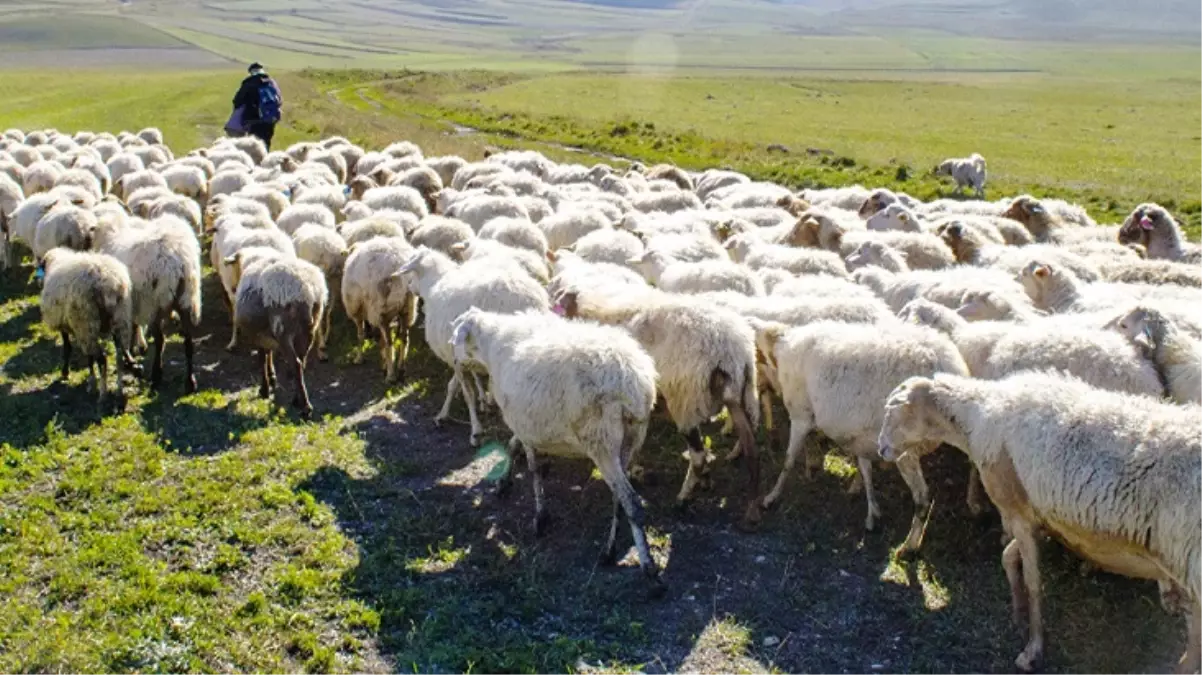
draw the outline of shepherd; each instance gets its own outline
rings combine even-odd
[[[234,110],[224,129],[232,136],[239,136],[248,133],[262,140],[269,151],[276,126],[281,117],[282,98],[278,84],[268,75],[261,63],[255,62],[248,67],[249,75],[242,81],[233,101]]]

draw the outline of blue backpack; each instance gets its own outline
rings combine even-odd
[[[260,83],[258,89],[258,102],[259,120],[263,122],[279,122],[281,115],[281,98],[273,80],[267,79]]]

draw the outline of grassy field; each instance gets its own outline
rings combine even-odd
[[[879,533],[863,533],[864,497],[845,494],[850,467],[833,454],[813,482],[795,481],[758,534],[737,531],[744,475],[737,466],[716,465],[714,485],[683,515],[670,507],[683,473],[682,446],[665,421],[657,424],[645,447],[649,533],[671,591],[663,601],[646,602],[631,554],[616,571],[595,567],[610,508],[609,491],[585,463],[552,460],[546,491],[554,519],[546,537],[533,538],[528,480],[503,499],[490,491],[498,456],[468,447],[466,426],[437,429],[431,424],[448,372],[426,352],[419,329],[407,383],[386,389],[370,346],[364,366],[353,366],[353,328],[338,319],[329,363],[312,363],[308,374],[316,421],[300,422],[276,402],[258,401],[252,356],[223,351],[230,327],[210,274],[197,361],[201,392],[183,395],[181,345],[168,344],[166,387],[156,394],[130,382],[126,411],[98,411],[78,369],[67,384],[56,383],[59,346],[42,325],[29,264],[0,281],[0,671],[623,672],[924,671],[1009,672],[1023,637],[1011,624],[996,521],[973,522],[963,505],[964,458],[950,453],[933,457],[926,466],[935,504],[923,555],[907,562],[892,555],[908,528],[910,496],[894,471],[877,480],[886,513]],[[896,75],[625,78],[602,74],[502,75],[487,72],[309,71],[279,75],[287,102],[279,144],[339,133],[376,148],[403,137],[430,153],[478,157],[486,145],[534,146],[561,160],[597,161],[566,146],[695,166],[726,164],[792,184],[887,183],[930,197],[942,188],[922,172],[934,156],[979,149],[990,158],[997,193],[1026,189],[1081,200],[1102,220],[1113,219],[1148,195],[1173,206],[1196,229],[1198,221],[1197,84],[1161,68],[1149,81],[1097,74],[1092,85],[1028,76],[905,78]],[[226,72],[17,72],[0,79],[0,127],[114,130],[158,124],[179,152],[217,137],[240,73]],[[1183,645],[1183,623],[1159,609],[1154,586],[1102,574],[1082,575],[1074,558],[1050,543],[1044,549],[1050,672],[1158,672],[1167,669]],[[766,453],[764,476],[776,476],[780,450]],[[789,145],[787,156],[767,154],[766,143]],[[717,450],[730,446],[714,427],[709,439]],[[283,375],[279,402],[288,400],[290,378]],[[809,157],[806,147],[830,149],[834,154]],[[484,130],[459,134],[449,121]]]

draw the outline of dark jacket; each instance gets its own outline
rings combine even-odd
[[[269,75],[265,72],[254,75],[250,75],[243,80],[233,100],[233,106],[236,110],[241,105],[246,107],[243,117],[244,124],[258,121],[260,117],[258,106],[258,90],[261,83],[269,82],[275,86]]]

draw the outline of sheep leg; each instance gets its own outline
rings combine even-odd
[[[811,429],[813,423],[802,414],[791,415],[790,437],[784,465],[772,490],[763,500],[763,506],[766,510],[779,498],[783,490],[789,474],[792,470],[801,454],[804,442]]]
[[[522,443],[525,449],[528,466],[532,467],[530,472],[535,501],[535,515],[533,523],[534,534],[537,538],[543,534],[548,520],[548,516],[545,507],[545,501],[542,480],[537,467],[537,460],[534,448],[528,444]]]
[[[308,394],[304,376],[305,364],[303,359],[293,355],[291,359],[295,374],[296,384],[296,389],[293,400],[293,405],[298,408],[302,417],[308,418],[312,413],[312,407]]]
[[[915,512],[912,518],[911,529],[902,548],[903,552],[917,551],[921,547],[926,521],[930,512],[929,490],[923,474],[918,456],[912,452],[905,455],[897,461],[897,466],[905,482],[910,489],[915,505]],[[866,493],[872,495],[867,472],[865,481]],[[863,463],[860,470],[864,472]]]
[[[365,322],[356,320],[355,323],[357,334],[357,346],[352,360],[354,365],[361,365],[364,357],[363,355],[362,344],[366,338],[364,323]]]
[[[611,566],[615,564],[617,560],[617,535],[623,511],[621,503],[617,491],[611,488],[613,506],[610,531],[606,543],[603,547],[597,563],[602,566]]]
[[[806,480],[811,480],[815,471],[823,469],[826,452],[818,435],[811,435],[807,440],[803,447],[804,456],[803,475]]]
[[[193,333],[194,327],[191,322],[188,312],[178,312],[180,319],[180,330],[183,338],[186,368],[185,392],[190,394],[197,392],[197,382],[194,373],[194,350]]]
[[[617,555],[616,534],[622,510],[631,526],[631,532],[639,557],[641,569],[652,584],[652,595],[661,595],[665,589],[647,543],[644,525],[644,511],[641,500],[626,476],[621,464],[621,438],[619,434],[617,442],[597,465],[599,469],[614,495],[615,505],[611,527],[610,537],[602,554],[602,561],[613,562]],[[620,503],[621,511],[617,509]]]
[[[1177,673],[1196,673],[1202,665],[1202,605],[1195,601],[1192,611],[1187,620],[1187,647],[1178,664]]]
[[[65,329],[60,332],[62,343],[62,357],[61,378],[63,382],[68,381],[70,372],[70,358],[72,349],[69,335]]]
[[[1025,622],[1028,609],[1028,602],[1025,588],[1023,584],[1021,552],[1016,542],[1013,539],[1003,547],[1002,562],[1012,596],[1012,620],[1021,628]]]
[[[377,329],[378,335],[380,354],[382,365],[385,375],[385,384],[390,385],[395,381],[394,362],[394,349],[392,341],[391,328],[391,321],[382,321]]]
[[[1022,579],[1025,583],[1025,594],[1029,603],[1028,617],[1029,621],[1027,645],[1015,660],[1016,667],[1022,672],[1032,672],[1043,658],[1044,642],[1041,600],[1041,580],[1038,565],[1038,544],[1028,523],[1012,523],[1013,542],[1007,548],[1007,552],[1011,545],[1016,547],[1021,563]]]
[[[434,420],[435,426],[441,426],[442,422],[449,418],[451,406],[456,392],[459,388],[459,376],[456,372],[449,381],[447,387],[447,393],[442,407]]]
[[[271,388],[269,370],[269,351],[264,349],[259,349],[257,353],[258,357],[261,376],[261,383],[259,391],[260,398],[268,399],[271,395]]]
[[[870,458],[864,457],[857,457],[858,475],[862,477],[867,504],[868,511],[865,522],[865,529],[872,532],[875,528],[875,521],[880,515],[880,510],[876,498],[872,483],[872,462]]]
[[[749,497],[748,506],[744,514],[743,525],[749,527],[755,527],[762,519],[760,499],[760,476],[758,452],[755,441],[755,435],[749,411],[743,408],[740,402],[730,401],[727,406],[730,415],[738,432],[739,438],[738,444],[743,447],[746,454],[745,462],[747,466],[749,483]]]
[[[274,352],[268,349],[267,354],[268,375],[271,389],[274,391],[277,387],[278,383],[274,361]]]
[[[706,457],[706,452],[698,429],[695,428],[687,432],[682,432],[688,444],[688,453],[689,467],[683,484],[677,499],[678,506],[683,506],[691,497],[693,491],[706,477],[707,472]]]
[[[766,390],[760,395],[761,415],[765,429],[765,451],[772,453],[774,429],[773,405],[770,391]]]
[[[472,447],[478,447],[481,435],[483,434],[483,428],[478,418],[476,402],[476,394],[471,385],[466,382],[461,369],[455,368],[461,387],[460,387],[468,409],[471,431],[469,440]],[[476,373],[472,373],[473,377],[476,377]]]
[[[984,506],[981,497],[982,486],[978,471],[974,464],[970,470],[966,502],[970,513],[975,517],[979,517],[984,513]]]
[[[333,301],[326,304],[323,313],[319,331],[318,354],[318,358],[320,362],[324,362],[328,361],[328,355],[327,351],[328,341],[331,330],[331,324]]]
[[[133,325],[133,345],[131,349],[132,352],[138,355],[145,354],[148,350],[149,346],[146,340],[142,326],[136,323]]]
[[[154,342],[150,378],[151,386],[156,389],[162,384],[162,356],[164,348],[164,335],[160,318],[156,317],[150,324],[152,338]]]
[[[481,378],[478,373],[472,373],[474,384],[479,397],[478,399],[480,407],[486,407],[491,405],[491,396],[489,392],[485,387]]]
[[[292,405],[297,408],[303,418],[308,419],[312,413],[312,408],[305,381],[304,374],[306,363],[306,358],[311,348],[313,332],[297,334],[287,345],[291,353],[289,357],[295,376],[295,391]],[[320,320],[319,316],[314,318]]]
[[[101,406],[105,403],[108,393],[108,387],[109,383],[107,357],[102,348],[92,360],[98,365],[99,372],[98,389],[98,402]]]

